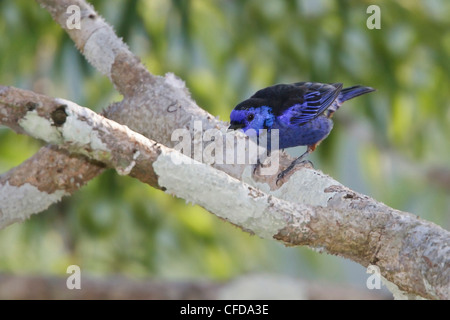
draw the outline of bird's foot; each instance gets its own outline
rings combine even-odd
[[[308,160],[306,160],[296,161],[299,160],[298,158],[297,160],[295,160],[284,170],[280,173],[278,175],[276,183],[279,186],[286,176],[288,176],[290,172],[292,172],[294,168],[298,165],[302,165],[304,167],[309,167],[314,168],[314,166],[312,162]]]

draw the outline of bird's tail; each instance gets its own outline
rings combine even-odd
[[[337,98],[334,102],[327,110],[327,117],[331,118],[335,112],[339,109],[343,102],[361,95],[375,91],[373,88],[364,86],[357,85],[355,86],[354,86],[342,89]]]
[[[342,89],[338,97],[338,101],[340,105],[341,104],[346,101],[361,95],[375,91],[375,89],[368,87],[357,85],[358,86],[354,86]]]

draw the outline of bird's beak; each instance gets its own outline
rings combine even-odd
[[[244,128],[245,124],[241,123],[231,123],[227,131],[240,129]]]

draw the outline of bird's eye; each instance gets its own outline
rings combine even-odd
[[[254,118],[254,114],[249,114],[247,117],[247,119],[249,122],[253,120]]]

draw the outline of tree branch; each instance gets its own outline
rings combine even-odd
[[[401,289],[430,298],[448,298],[449,271],[448,258],[450,233],[431,223],[418,219],[412,215],[392,209],[370,198],[346,188],[330,178],[314,170],[303,168],[296,172],[292,179],[299,175],[313,175],[321,177],[320,189],[327,197],[316,201],[323,201],[325,205],[313,205],[284,200],[240,181],[208,165],[195,161],[175,151],[133,132],[126,127],[66,100],[51,98],[15,88],[0,87],[0,101],[1,123],[7,124],[17,132],[30,135],[105,164],[116,169],[121,174],[129,174],[144,182],[203,207],[218,216],[262,238],[276,239],[288,245],[306,245],[351,259],[365,266],[377,265],[384,277],[398,285]],[[0,207],[3,219],[14,216],[8,207]],[[0,200],[0,205],[7,202],[8,192],[1,192],[4,198]],[[299,184],[307,182],[299,180]]]
[[[377,264],[384,277],[398,285],[403,290],[429,298],[449,298],[449,233],[434,224],[418,219],[412,215],[395,210],[370,198],[348,189],[319,171],[300,168],[279,189],[273,176],[253,176],[251,166],[213,164],[230,176],[205,165],[192,166],[176,165],[172,162],[174,151],[161,152],[153,163],[153,173],[159,176],[158,185],[171,193],[203,206],[212,212],[263,237],[274,238],[290,244],[305,244],[327,252],[349,258],[364,265]],[[39,0],[71,37],[84,55],[98,70],[107,75],[124,97],[123,101],[108,108],[104,115],[158,142],[172,147],[171,134],[175,129],[186,128],[194,133],[194,121],[201,121],[203,131],[213,128],[221,128],[225,125],[201,109],[191,99],[182,81],[171,74],[161,77],[152,76],[91,7],[83,1],[59,1]],[[86,157],[76,156],[54,148],[46,147],[20,166],[1,176],[0,181],[2,213],[1,218],[11,222],[24,219],[24,208],[40,211],[78,188],[102,171],[102,166]],[[134,161],[139,160],[131,168],[130,175],[136,168],[141,156],[134,152],[116,156],[94,147],[91,139],[85,151],[78,145],[70,147],[60,140],[58,120],[48,116],[38,103],[38,112],[33,104],[24,105],[28,110],[17,119],[26,119],[21,124],[13,120],[3,121],[17,131],[27,133],[56,144],[61,143],[64,147],[104,162],[126,173]],[[80,30],[66,28],[67,7],[72,4],[79,5],[82,13],[82,26]],[[94,139],[98,138],[104,126],[103,119],[97,128]],[[29,126],[36,122],[48,131],[34,130]],[[65,114],[76,122],[89,123],[77,116]],[[282,155],[280,171],[290,158]],[[152,142],[146,142],[142,145],[149,148]],[[5,215],[4,211],[13,212],[12,216]],[[229,176],[237,178],[249,184],[242,183]],[[47,168],[49,163],[55,163],[54,167]],[[208,191],[201,194],[195,190]],[[125,134],[120,138],[131,138]],[[183,187],[189,180],[191,185]],[[143,173],[135,173],[142,178]]]

